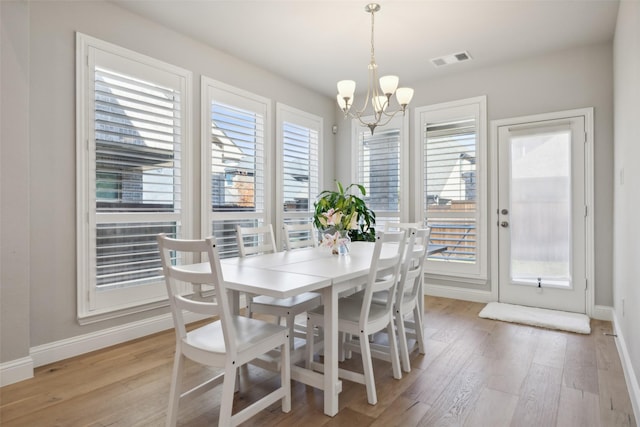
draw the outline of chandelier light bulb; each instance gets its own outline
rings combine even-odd
[[[389,76],[384,76],[380,78],[380,85],[383,94],[389,97],[395,92],[398,86],[399,81],[399,77],[394,75],[387,75]]]
[[[342,98],[348,98],[352,100],[355,92],[356,85],[355,81],[351,80],[342,80],[337,83],[338,95]]]
[[[414,92],[415,91],[411,88],[403,87],[397,89],[396,93],[396,97],[398,102],[403,108],[403,109],[411,102]]]

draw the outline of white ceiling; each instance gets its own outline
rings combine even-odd
[[[421,81],[438,76],[579,46],[613,40],[618,4],[618,0],[438,0],[415,1],[387,0],[380,1],[381,9],[375,16],[375,52],[380,74],[398,74],[401,86],[411,86]],[[316,1],[300,0],[279,1],[159,0],[110,0],[115,4],[218,49],[234,55],[326,95],[335,97],[337,80],[354,79],[362,89],[366,83],[370,51],[370,15],[363,10],[367,0]],[[431,58],[467,50],[474,60],[437,68],[430,63]]]

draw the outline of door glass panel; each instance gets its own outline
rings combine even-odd
[[[571,287],[571,153],[571,133],[568,129],[553,132],[512,136],[510,147],[511,154],[510,189],[511,264],[511,278],[514,283],[537,285],[539,281],[545,286]]]

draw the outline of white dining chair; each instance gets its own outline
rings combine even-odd
[[[394,295],[397,284],[406,238],[406,232],[402,230],[398,232],[381,232],[377,234],[369,272],[362,299],[358,300],[347,297],[338,299],[338,331],[342,334],[347,334],[358,338],[358,352],[362,355],[363,373],[339,369],[339,376],[344,379],[364,384],[367,391],[367,399],[369,404],[373,405],[377,404],[377,396],[374,377],[371,349],[368,336],[375,333],[386,329],[389,336],[389,344],[388,359],[391,363],[394,378],[398,379],[402,377],[393,321],[393,296],[386,305],[372,304],[372,297],[375,292],[388,291],[390,295]],[[313,337],[314,327],[322,327],[324,320],[324,307],[321,306],[308,312],[307,329],[307,356],[306,365],[312,368],[316,367],[321,368],[313,359],[315,348]],[[356,341],[344,343],[345,347]]]
[[[420,354],[425,354],[425,348],[423,318],[419,299],[423,297],[422,286],[425,258],[426,260],[430,229],[419,229],[409,228],[409,237],[400,271],[400,275],[394,302],[394,317],[399,345],[400,355],[403,371],[410,372],[410,365],[408,339],[415,338]],[[389,295],[387,291],[373,293],[372,302],[375,304],[386,305],[389,299]],[[350,296],[350,298],[363,299],[363,292]],[[412,319],[407,319],[407,315],[412,315]]]
[[[286,224],[283,226],[285,246],[286,250],[291,250],[299,248],[312,247],[318,247],[318,240],[316,231],[312,223],[305,223],[303,224]]]
[[[285,320],[285,325],[289,328],[290,344],[291,349],[295,349],[295,317],[306,312],[311,309],[320,305],[321,301],[320,294],[313,292],[308,292],[288,298],[277,298],[261,295],[247,295],[247,314],[250,318],[253,314],[263,314],[275,316],[279,325],[283,317]],[[242,257],[260,253],[271,253],[276,251],[275,241],[271,224],[259,227],[236,227],[239,252]],[[254,245],[247,245],[247,239],[257,243]]]
[[[203,240],[177,240],[160,233],[157,239],[176,335],[176,345],[166,426],[176,426],[180,400],[200,394],[222,383],[221,403],[218,426],[235,426],[247,420],[281,399],[282,412],[289,412],[291,407],[290,362],[288,328],[243,316],[233,315],[222,275],[216,241],[213,237]],[[247,407],[233,414],[234,392],[237,388],[238,370],[241,366],[277,348],[281,356],[280,371],[280,386]],[[186,358],[203,365],[224,370],[204,382],[186,391],[182,391],[183,372]],[[195,301],[181,294],[180,283],[208,284],[215,286],[216,302]],[[218,316],[218,320],[187,332],[184,311],[209,316]],[[202,264],[183,264],[179,261],[187,254],[198,254],[207,253],[210,265],[203,269]]]

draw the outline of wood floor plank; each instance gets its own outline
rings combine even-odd
[[[371,425],[371,427],[412,427],[417,426],[426,413],[430,408],[430,406],[422,402],[412,400],[401,396],[396,398],[393,405],[387,407],[383,413],[379,415],[375,421]]]
[[[489,375],[489,367],[487,359],[477,358],[472,358],[468,359],[468,363],[459,371],[433,402],[423,418],[421,420],[419,425],[424,426],[462,425],[474,406],[486,382]]]
[[[506,393],[488,388],[484,388],[481,392],[475,404],[470,411],[464,422],[464,427],[507,427],[510,423],[518,400],[518,396],[508,393]]]
[[[544,366],[533,363],[521,391],[515,411],[510,425],[513,427],[548,426],[556,426],[557,412],[559,400],[560,390],[562,383],[562,369]]]
[[[623,374],[612,375],[612,371],[600,369],[597,371],[599,386],[599,402],[600,414],[603,426],[635,426],[638,421],[634,417],[633,410],[624,378]]]
[[[439,396],[473,356],[475,348],[479,345],[486,339],[487,333],[483,331],[475,329],[469,329],[441,352],[439,356],[429,366],[404,394],[407,398],[421,401],[430,405],[432,405]]]
[[[567,334],[567,341],[566,355],[564,367],[564,376],[563,381],[565,386],[592,393],[598,395],[598,382],[596,350],[595,341],[592,335],[587,336],[580,334]]]
[[[566,333],[541,329],[538,333],[538,344],[533,357],[533,362],[541,365],[558,368],[563,368],[566,356],[567,340]]]
[[[598,427],[600,424],[599,399],[597,395],[577,389],[566,387],[562,387],[560,395],[560,400],[558,410],[557,427],[561,427],[569,425],[577,425],[585,427]]]

